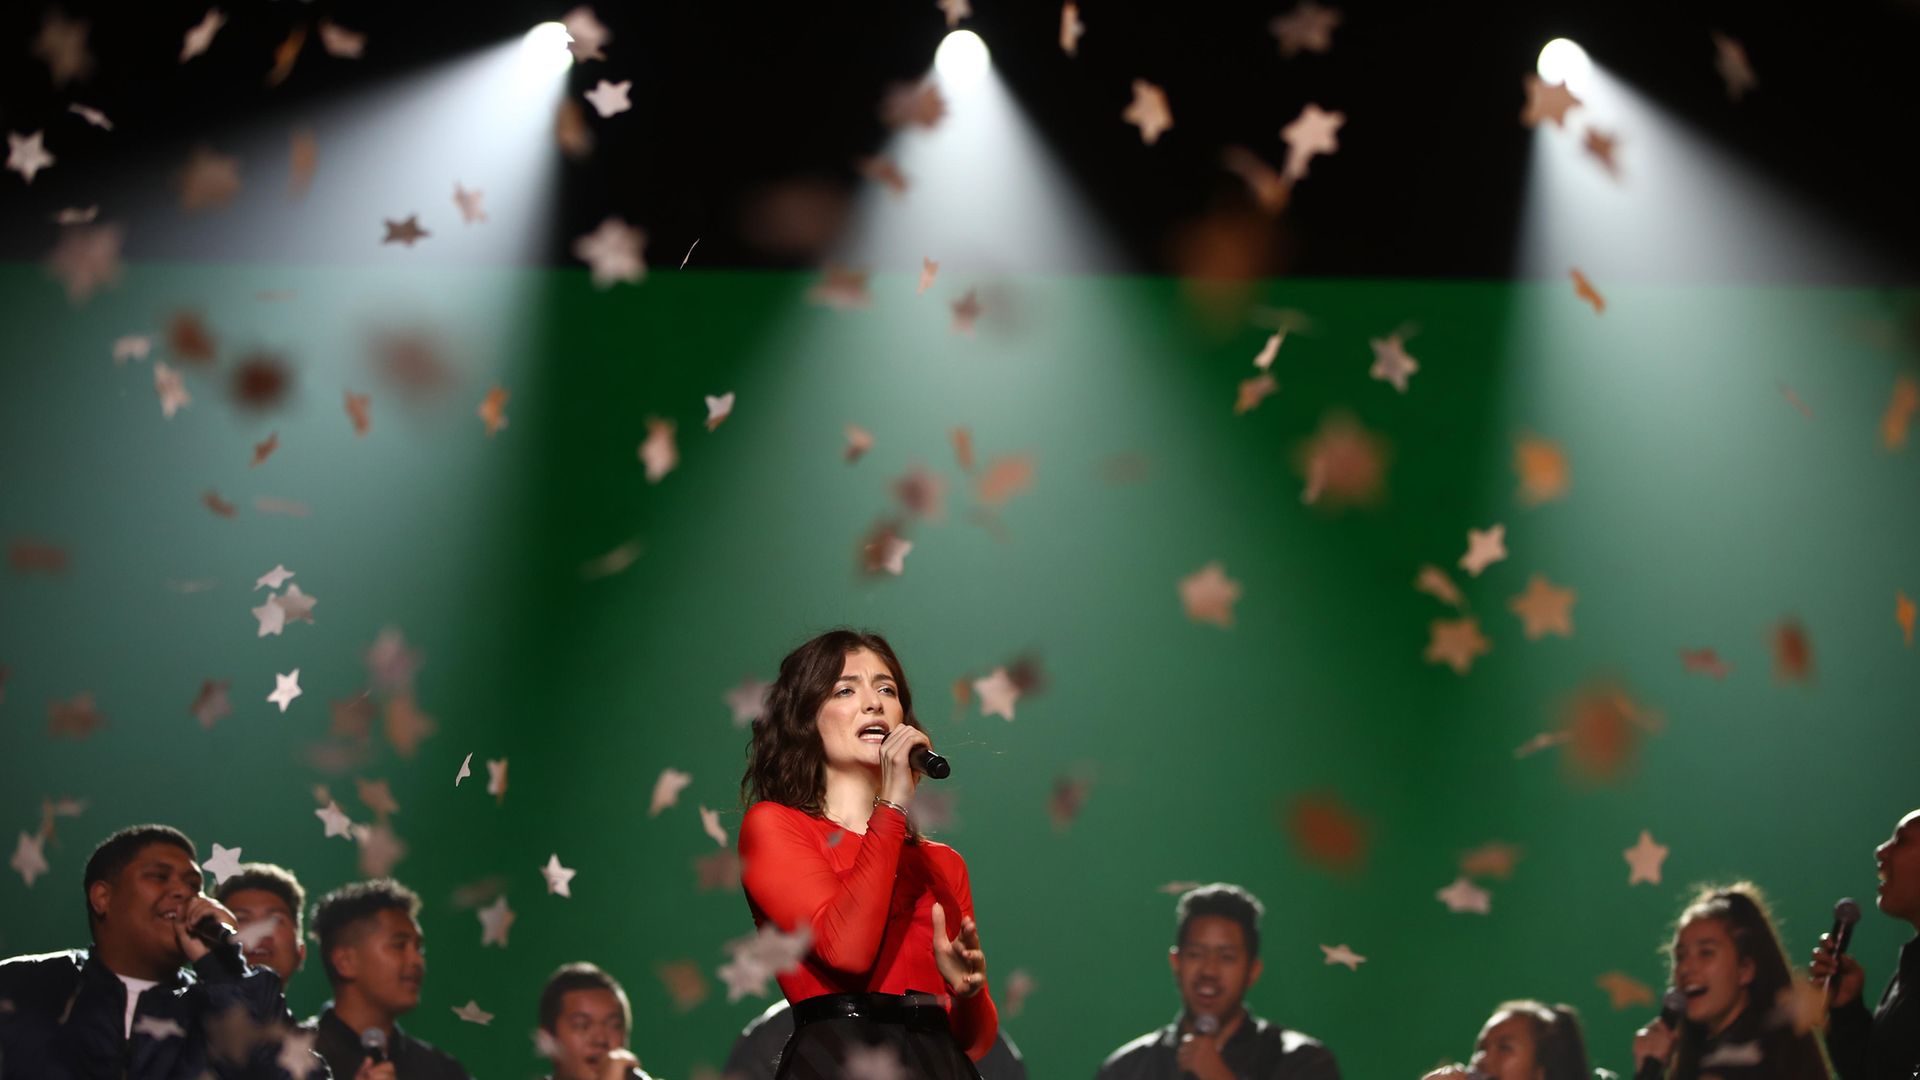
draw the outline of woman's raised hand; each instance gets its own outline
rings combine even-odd
[[[879,797],[904,807],[909,805],[918,781],[918,775],[911,767],[909,755],[914,748],[920,746],[930,747],[930,739],[924,731],[903,723],[888,734],[880,747],[881,773]]]
[[[945,913],[941,904],[935,902],[932,907],[933,949],[936,963],[953,997],[959,999],[972,997],[984,988],[986,980],[986,964],[975,921],[971,916],[963,918],[958,938],[950,939],[946,931]]]

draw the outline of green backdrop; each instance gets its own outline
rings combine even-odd
[[[811,275],[656,272],[639,286],[595,291],[582,271],[144,265],[78,310],[37,265],[0,267],[0,312],[10,341],[0,402],[0,537],[66,549],[63,575],[13,567],[0,581],[0,825],[31,833],[46,795],[88,801],[49,841],[46,877],[0,879],[0,953],[81,944],[79,875],[89,847],[110,829],[149,818],[295,868],[315,894],[357,875],[354,845],[323,836],[311,787],[322,782],[358,822],[355,777],[388,779],[409,853],[394,872],[426,897],[428,992],[408,1026],[489,1077],[538,1075],[530,1034],[540,980],[561,961],[594,959],[627,982],[642,1061],[665,1078],[716,1066],[763,999],[728,1004],[711,974],[751,923],[738,889],[700,890],[695,861],[715,851],[696,809],[717,806],[732,835],[744,739],[722,697],[813,632],[845,622],[886,632],[902,656],[928,726],[954,763],[952,842],[967,858],[998,993],[1023,969],[1035,988],[1007,1025],[1039,1078],[1088,1076],[1109,1049],[1171,1017],[1169,881],[1225,879],[1249,886],[1268,904],[1259,1013],[1324,1038],[1351,1077],[1404,1077],[1463,1054],[1491,1004],[1517,994],[1569,1001],[1584,1011],[1596,1063],[1622,1069],[1645,1007],[1615,1012],[1594,979],[1613,969],[1662,985],[1661,943],[1691,884],[1748,876],[1772,890],[1794,957],[1803,957],[1839,894],[1871,899],[1871,849],[1916,801],[1915,661],[1894,618],[1896,590],[1918,591],[1914,449],[1884,450],[1878,425],[1906,356],[1892,338],[1910,298],[1873,290],[1599,283],[1610,305],[1597,316],[1563,283],[1263,281],[1244,319],[1206,317],[1166,278],[947,277],[921,297],[908,277],[877,276],[865,311],[810,306]],[[439,727],[409,762],[376,736],[364,760],[338,773],[315,767],[330,708],[365,687],[364,649],[390,625],[423,654],[417,700]],[[1594,680],[1614,680],[1663,719],[1630,773],[1611,784],[1572,779],[1556,751],[1514,755]],[[1299,444],[1342,409],[1392,445],[1385,503],[1344,513],[1302,504]],[[199,309],[220,339],[220,363],[185,369],[193,405],[163,420],[147,362],[113,363],[113,340]],[[944,520],[912,523],[904,576],[861,577],[854,550],[916,462],[948,480]],[[1453,613],[1411,585],[1426,562],[1450,568],[1492,645],[1467,676],[1422,661],[1431,621]],[[1334,797],[1366,825],[1365,859],[1343,874],[1305,859],[1285,828],[1285,808],[1306,792]],[[456,376],[445,396],[408,405],[371,366],[372,340],[386,329],[432,332]],[[1046,676],[1010,722],[953,706],[952,683],[1030,653]],[[1029,454],[1035,482],[987,524],[948,439],[967,426],[982,461]],[[287,407],[253,418],[224,400],[235,359],[256,347],[283,353],[298,375]],[[1490,914],[1453,914],[1435,899],[1465,852],[1496,839],[1523,849],[1511,880],[1488,879]],[[1506,604],[1536,571],[1578,591],[1574,637],[1528,642]],[[1515,498],[1514,439],[1531,432],[1559,442],[1573,465],[1568,498],[1532,508]],[[279,562],[318,603],[313,624],[256,637],[253,580]],[[1309,315],[1277,354],[1278,393],[1244,416],[1231,407],[1264,337],[1262,307]],[[1187,619],[1176,582],[1214,559],[1244,588],[1230,629]],[[481,948],[479,922],[455,891],[492,878],[517,913],[508,948]],[[1369,340],[1403,328],[1421,367],[1404,396],[1368,377]],[[1817,665],[1811,683],[1777,681],[1768,636],[1788,616],[1805,625]],[[681,465],[652,485],[635,457],[650,415],[676,421]],[[1856,944],[1876,990],[1906,929],[1869,910]],[[48,707],[90,691],[107,723],[84,742],[49,735]],[[1472,579],[1455,567],[1470,528],[1505,523],[1510,558]],[[1623,852],[1645,828],[1671,849],[1660,885],[1629,885]],[[655,968],[684,959],[708,973],[708,1000],[677,1012]],[[188,710],[203,679],[232,679],[233,713],[205,731]],[[1089,782],[1082,813],[1058,829],[1046,809],[1060,777]],[[648,816],[653,779],[668,766],[694,775],[677,807]],[[975,335],[952,333],[946,304],[977,284],[986,307]],[[473,410],[495,382],[510,392],[507,427],[489,440]],[[1724,681],[1685,672],[1678,650],[1707,645],[1733,666]],[[624,572],[589,580],[581,565],[631,541],[642,553]],[[577,871],[570,899],[546,894],[538,869],[552,852]],[[346,390],[373,394],[373,430],[356,438],[340,402]],[[295,666],[305,692],[283,716],[263,698]],[[290,989],[303,1015],[326,997],[316,963]],[[701,395],[737,392],[734,416],[709,434]],[[1357,972],[1325,964],[1319,946],[1346,943],[1369,959]],[[488,797],[484,760],[510,761],[505,800]],[[841,455],[847,423],[875,436],[857,463]],[[258,512],[260,495],[306,503],[308,517]],[[498,1019],[465,1025],[449,1010],[473,998]],[[209,488],[240,507],[228,520],[200,505]],[[271,431],[280,449],[253,468],[250,447]]]

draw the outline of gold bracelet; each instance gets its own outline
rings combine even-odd
[[[884,806],[890,807],[900,813],[904,819],[908,815],[908,811],[906,807],[883,798],[876,796],[873,801],[873,805],[875,809]]]

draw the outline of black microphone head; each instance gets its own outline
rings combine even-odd
[[[944,757],[923,746],[917,746],[909,753],[909,762],[916,771],[929,778],[937,780],[947,778],[951,771],[950,765]]]
[[[1861,916],[1861,910],[1857,902],[1850,898],[1843,898],[1835,904],[1833,914],[1835,926],[1845,928],[1857,924]]]
[[[374,1027],[362,1031],[359,1037],[361,1046],[367,1057],[378,1063],[384,1063],[387,1059],[386,1046],[387,1040],[384,1032],[381,1028]]]
[[[1685,1014],[1688,996],[1685,992],[1676,987],[1670,986],[1662,996],[1660,1018],[1671,1027],[1677,1026],[1681,1017]]]

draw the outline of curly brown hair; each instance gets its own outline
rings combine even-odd
[[[914,712],[912,692],[896,654],[887,641],[877,633],[842,627],[820,634],[791,651],[781,662],[778,676],[768,693],[761,718],[755,720],[740,791],[743,807],[765,799],[817,816],[823,815],[826,780],[826,758],[817,723],[820,710],[837,683],[848,655],[861,650],[871,651],[885,663],[893,677],[905,723],[924,731]]]

